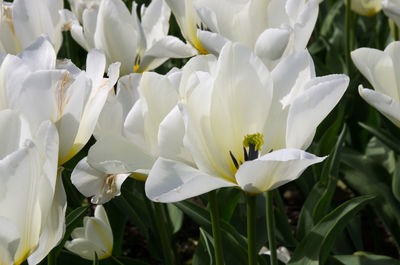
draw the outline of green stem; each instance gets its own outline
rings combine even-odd
[[[267,225],[268,238],[270,253],[270,264],[272,265],[276,265],[278,264],[276,248],[275,235],[275,221],[274,217],[273,200],[273,191],[267,191],[266,194],[266,211],[267,217],[266,215]]]
[[[256,265],[257,263],[257,259],[256,238],[256,195],[246,194],[246,198],[247,218],[247,228],[248,250],[248,264],[251,265]]]
[[[209,204],[211,220],[212,224],[212,230],[214,243],[215,257],[216,261],[216,265],[222,265],[224,264],[224,260],[222,244],[220,229],[220,223],[218,207],[217,200],[217,195],[215,190],[209,192],[209,197],[208,195],[209,200]]]
[[[164,259],[164,263],[167,265],[175,265],[175,258],[172,251],[171,241],[169,240],[170,234],[169,234],[167,218],[164,212],[163,211],[162,204],[158,203],[152,203],[153,205],[155,220],[161,243]]]
[[[376,49],[380,49],[379,39],[379,35],[377,31],[377,19],[375,14],[372,18],[373,30],[374,40],[374,44]]]
[[[117,263],[121,265],[124,265],[120,260],[113,256],[110,257]]]
[[[395,23],[394,25],[394,40],[397,41],[399,40],[399,28]]]
[[[348,74],[350,74],[350,63],[351,65],[350,58],[350,34],[350,30],[351,10],[351,2],[350,0],[346,0],[345,15],[345,44],[345,54],[346,68],[347,68],[345,72]]]
[[[47,265],[56,265],[57,263],[57,257],[54,251],[52,251],[48,254],[47,259]]]

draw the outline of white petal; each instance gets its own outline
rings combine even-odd
[[[294,148],[306,149],[310,143],[308,141],[314,134],[316,129],[321,122],[337,104],[346,90],[349,83],[349,78],[344,75],[330,75],[328,76],[320,77],[314,80],[313,86],[308,89],[294,100],[289,110],[287,123],[286,140],[287,147]]]
[[[107,137],[107,139],[101,139],[94,144],[90,149],[88,155],[88,163],[97,169],[109,174],[126,173],[133,172],[139,169],[151,169],[155,159],[133,144],[121,137],[116,136],[114,137]]]
[[[390,120],[397,126],[400,127],[400,103],[396,100],[378,91],[368,89],[364,89],[361,84],[359,87],[359,92],[362,98],[375,108]]]
[[[33,71],[42,70],[50,70],[55,68],[56,58],[56,54],[54,49],[47,36],[42,35],[26,48],[17,56],[24,60],[25,65],[26,63]]]
[[[77,164],[73,171],[71,175],[71,180],[74,185],[78,190],[82,194],[87,197],[95,196],[97,192],[101,190],[104,179],[107,175],[107,174],[97,170],[89,165],[87,162],[87,157],[85,157]]]
[[[154,201],[161,202],[174,202],[179,201],[209,192],[209,191],[223,187],[236,186],[234,183],[222,178],[211,176],[202,172],[183,163],[162,158],[159,158],[155,163],[151,170],[146,182],[145,185],[146,196]]]
[[[71,241],[67,241],[65,244],[65,248],[73,253],[74,253],[85,259],[89,260],[93,260],[94,259],[95,251],[97,254],[99,259],[103,254],[104,256],[104,252],[102,250],[98,249],[96,245],[92,242],[87,239],[83,238],[78,238]]]
[[[240,187],[247,192],[254,193],[259,193],[273,189],[285,184],[299,177],[306,168],[311,165],[322,161],[327,157],[319,157],[301,150],[293,149],[282,149],[277,151],[267,154],[255,160],[244,162],[239,168],[236,174],[236,179]]]
[[[50,212],[46,219],[45,226],[40,235],[39,247],[29,256],[28,260],[29,264],[37,264],[46,257],[51,250],[60,243],[64,235],[65,229],[65,212],[67,207],[67,203],[65,191],[62,183],[61,174],[57,182],[57,183],[57,184]]]
[[[255,44],[254,50],[256,55],[261,58],[266,66],[271,70],[276,65],[276,61],[280,59],[283,55],[288,45],[291,32],[287,29],[279,29],[271,28],[273,29],[268,29],[263,32],[258,38]]]
[[[217,33],[206,31],[198,30],[197,32],[197,36],[199,41],[204,48],[209,52],[217,56],[220,52],[222,48],[229,40],[221,35]]]
[[[0,262],[1,264],[10,265],[14,264],[13,262],[14,256],[18,246],[20,234],[16,226],[6,218],[0,216],[0,228],[1,226],[0,233]]]
[[[400,99],[397,89],[395,71],[392,58],[389,55],[389,54],[379,50],[368,48],[359,48],[351,53],[351,56],[354,63],[360,71],[367,79],[372,85],[374,89],[389,96],[398,100]]]

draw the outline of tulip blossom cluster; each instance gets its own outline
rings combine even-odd
[[[130,11],[122,0],[69,0],[71,10],[65,10],[61,0],[15,0],[11,3],[0,0],[0,179],[0,264],[39,264],[64,237],[67,199],[62,180],[63,166],[80,152],[93,136],[93,141],[87,152],[77,159],[71,171],[71,182],[84,197],[91,197],[84,203],[96,205],[94,217],[84,217],[83,226],[72,229],[71,240],[64,239],[66,250],[85,259],[104,259],[112,256],[113,232],[104,205],[122,192],[121,188],[126,179],[133,178],[144,182],[144,194],[152,201],[165,203],[176,202],[228,187],[233,187],[248,196],[270,191],[298,178],[310,166],[324,161],[326,156],[309,152],[318,127],[337,105],[345,93],[350,81],[345,74],[317,75],[312,56],[306,48],[317,20],[319,4],[317,0],[184,0],[154,0],[147,6],[133,3]],[[383,51],[366,48],[357,49],[350,54],[353,62],[376,90],[359,88],[359,95],[400,128],[400,42],[393,42]],[[66,31],[87,55],[84,71],[68,59],[56,59],[62,43],[62,31]],[[368,16],[377,13],[382,8],[382,1],[370,1],[369,5],[351,1],[353,10]],[[169,69],[161,74],[152,71],[172,58],[186,58],[181,68]],[[383,10],[397,23],[400,3],[383,0]],[[175,18],[183,38],[170,35],[169,29],[171,13]]]

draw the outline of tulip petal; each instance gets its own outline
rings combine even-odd
[[[28,260],[29,264],[37,264],[46,257],[53,248],[59,244],[62,239],[64,235],[65,229],[65,214],[67,206],[67,201],[65,192],[61,178],[61,174],[58,179],[55,192],[50,211],[49,215],[47,216],[44,229],[41,232],[38,248],[29,256]]]
[[[0,233],[0,264],[10,265],[13,264],[13,259],[19,243],[19,239],[20,235],[18,230],[15,225],[6,218],[0,216],[0,228],[1,226]]]
[[[219,177],[215,177],[202,172],[183,163],[163,158],[159,158],[154,164],[154,165],[150,172],[145,185],[146,196],[152,200],[158,202],[175,202],[180,201],[209,192],[209,191],[223,187],[237,186],[236,184]]]
[[[255,44],[254,50],[256,55],[261,58],[266,66],[271,70],[274,68],[277,62],[283,55],[289,43],[290,35],[291,33],[289,29],[280,29],[272,28],[270,29],[266,29],[258,38]]]
[[[400,103],[396,100],[380,92],[369,89],[364,89],[361,84],[358,89],[360,94],[362,98],[375,108],[390,120],[397,126],[400,127]]]
[[[322,161],[327,157],[319,157],[301,150],[295,149],[282,149],[267,154],[255,160],[244,162],[239,168],[236,174],[236,179],[240,187],[245,191],[251,193],[259,193],[273,189],[285,184],[299,177],[306,168],[311,165]]]
[[[221,51],[223,47],[229,40],[221,35],[217,33],[207,31],[199,30],[198,29],[197,34],[198,39],[201,44],[208,52],[218,56]]]
[[[127,173],[142,169],[147,170],[151,168],[155,160],[155,158],[149,155],[135,145],[120,136],[115,136],[113,137],[107,137],[107,139],[101,139],[98,141],[90,148],[87,159],[88,163],[97,169],[108,174]]]
[[[395,99],[400,100],[397,89],[393,61],[389,54],[379,50],[368,48],[360,48],[356,50],[351,52],[351,56],[354,63],[359,70],[366,78],[372,85],[374,89],[391,97]]]
[[[94,253],[97,253],[99,259],[100,257],[101,256],[105,254],[103,253],[98,253],[96,252],[100,252],[96,245],[92,242],[85,238],[76,238],[78,239],[74,239],[71,241],[67,241],[65,244],[65,248],[71,252],[72,252],[87,260],[93,260],[94,258]]]
[[[346,90],[349,83],[349,78],[344,75],[328,75],[330,76],[319,77],[311,81],[310,87],[294,100],[289,110],[287,122],[286,139],[286,143],[287,147],[305,149],[309,146],[314,135],[317,127],[336,105],[343,95]]]

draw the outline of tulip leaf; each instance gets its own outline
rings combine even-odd
[[[220,211],[220,217],[224,220],[228,222],[229,222],[233,214],[240,199],[241,195],[241,191],[234,188],[221,188],[223,189],[219,189],[217,194],[218,198],[218,203]]]
[[[320,199],[317,203],[314,209],[313,213],[314,223],[318,222],[326,213],[328,213],[331,207],[331,203],[336,187],[338,181],[339,165],[339,161],[340,155],[347,130],[346,125],[342,130],[340,134],[337,142],[333,151],[327,160],[324,164],[324,166],[321,178],[321,183],[323,186],[326,182],[326,188]]]
[[[399,160],[396,164],[395,170],[393,175],[392,184],[392,191],[397,200],[400,202],[400,162]]]
[[[353,216],[364,206],[372,200],[375,196],[360,196],[347,201],[332,211],[317,223],[303,239],[295,250],[291,259],[288,264],[293,265],[315,265],[324,264],[327,259],[336,239],[341,233]]]
[[[381,142],[394,151],[398,154],[400,154],[400,145],[399,141],[392,136],[386,131],[382,129],[375,128],[368,125],[360,122],[360,126],[379,139]]]
[[[277,239],[287,247],[295,247],[298,243],[296,239],[294,237],[288,220],[289,220],[285,212],[284,204],[282,200],[281,196],[278,190],[276,190],[278,189],[274,190],[274,199],[276,206],[274,209],[276,235]]]
[[[220,218],[220,225],[222,238],[223,242],[224,254],[226,264],[238,265],[247,263],[247,242],[246,238],[235,230],[235,228],[225,221]],[[212,227],[210,219],[209,212],[204,208],[196,204],[186,201],[182,201],[174,204],[204,229],[208,234],[212,234]],[[262,256],[258,256],[258,261],[260,265],[267,264]]]
[[[64,246],[66,241],[68,240],[72,232],[77,226],[81,224],[83,217],[87,214],[89,206],[82,206],[73,210],[68,214],[67,215],[65,220],[66,224],[66,228],[64,236],[62,240],[59,245],[52,250],[52,251],[54,253],[56,260]]]
[[[400,261],[394,259],[390,257],[379,255],[370,254],[361,252],[356,252],[355,254],[351,255],[337,255],[333,257],[342,263],[342,264],[347,265],[400,265]]]
[[[400,243],[400,206],[398,202],[391,191],[390,181],[390,176],[386,169],[379,163],[350,149],[346,149],[343,153],[342,160],[343,165],[340,170],[344,173],[344,180],[355,192],[361,195],[369,194],[373,194],[377,195],[377,198],[371,205],[375,212],[382,221],[397,242]]]
[[[183,223],[184,213],[183,215],[182,211],[172,204],[167,204],[168,215],[170,219],[172,228],[171,230],[172,234],[174,234],[178,232],[181,228]]]

